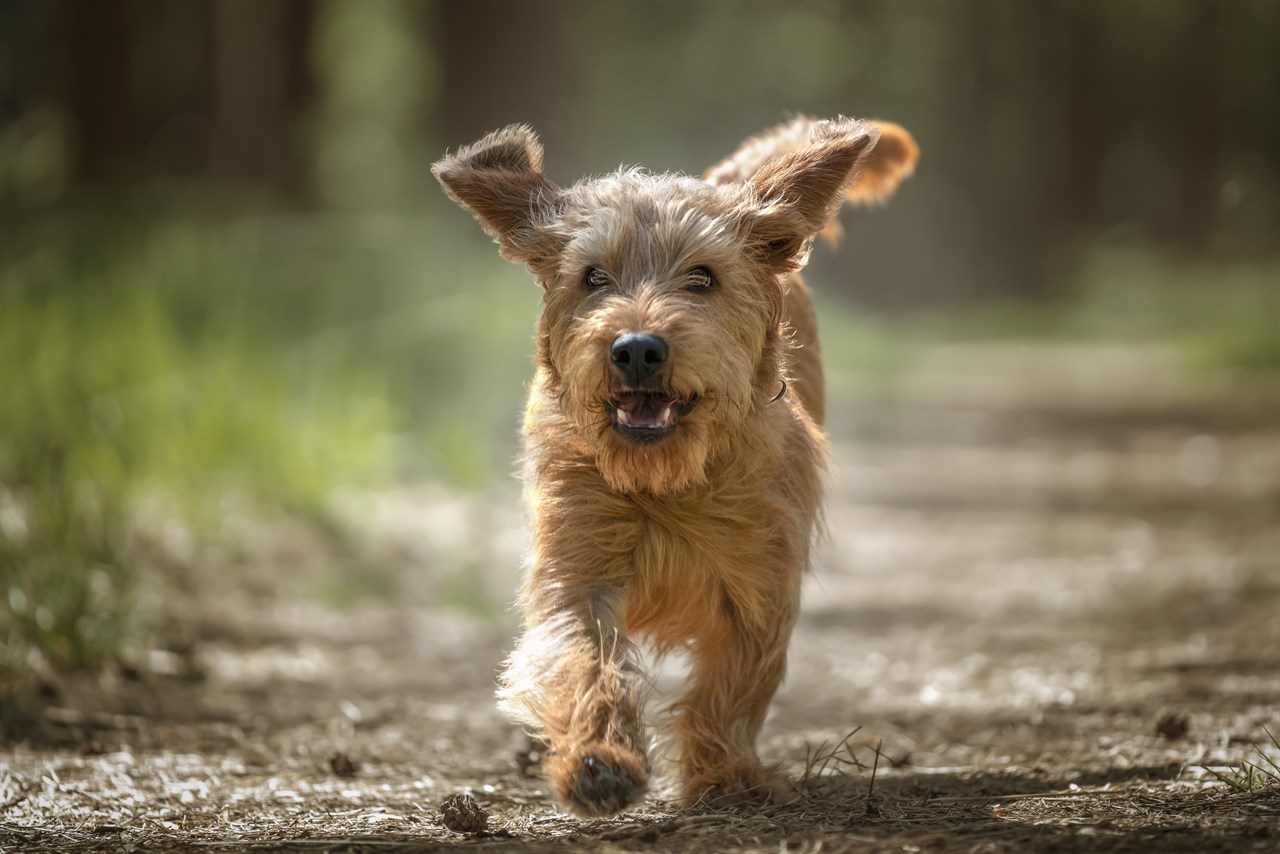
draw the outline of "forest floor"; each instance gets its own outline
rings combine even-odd
[[[339,499],[381,565],[398,565],[408,577],[396,596],[333,606],[281,591],[287,568],[310,560],[308,534],[240,518],[244,541],[258,542],[259,579],[194,560],[205,590],[172,617],[184,643],[94,675],[46,679],[17,738],[0,745],[0,851],[498,851],[809,852],[876,851],[1273,851],[1280,847],[1280,755],[1280,630],[1280,401],[1276,387],[1190,391],[1117,368],[1106,353],[1055,353],[1043,371],[1025,354],[975,351],[906,390],[835,411],[828,526],[791,650],[789,674],[766,723],[760,752],[796,782],[792,800],[745,812],[686,812],[668,802],[659,747],[657,788],[637,809],[608,820],[573,819],[550,798],[523,737],[493,706],[493,677],[516,628],[512,613],[457,603],[511,600],[524,542],[515,483],[475,496],[429,486]],[[487,834],[467,836],[442,827],[440,803],[457,792],[471,793],[490,812]],[[1023,365],[1014,379],[983,369],[986,359]],[[670,686],[680,662],[667,663],[657,683]]]

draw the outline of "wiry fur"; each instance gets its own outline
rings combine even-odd
[[[859,161],[855,179],[846,185],[845,197],[850,202],[864,204],[884,201],[891,195],[899,183],[913,171],[919,155],[918,148],[909,133],[899,125],[891,122],[868,120],[878,136],[874,149]],[[767,161],[807,144],[812,134],[814,120],[805,116],[798,116],[792,120],[769,129],[744,141],[735,152],[706,171],[703,176],[707,182],[717,186],[748,181]],[[834,245],[841,235],[840,223],[833,216],[820,233]]]
[[[915,162],[915,146],[901,128],[854,120],[797,120],[756,137],[701,179],[628,170],[561,189],[541,175],[542,150],[530,129],[512,125],[435,164],[439,181],[496,239],[504,257],[527,264],[546,292],[537,331],[537,369],[525,416],[525,464],[534,546],[521,597],[526,627],[501,680],[503,706],[551,744],[545,770],[562,801],[581,814],[603,814],[624,808],[643,791],[649,774],[641,686],[631,638],[648,637],[659,650],[688,649],[692,664],[689,689],[673,708],[680,784],[689,799],[768,795],[768,781],[755,753],[755,739],[785,669],[786,651],[819,510],[823,401],[814,314],[799,274],[813,236],[829,226],[842,200],[884,196]],[[649,389],[681,411],[672,434],[639,442],[616,426],[618,399],[631,391],[610,357],[611,346],[625,333],[657,335],[671,350]],[[713,271],[713,289],[692,288],[688,276],[698,267]],[[607,274],[607,286],[587,288],[583,274],[594,267]],[[892,128],[888,155],[875,155],[885,128]],[[858,193],[860,173],[875,185]]]

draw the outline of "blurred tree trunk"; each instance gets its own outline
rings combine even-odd
[[[308,120],[318,98],[318,86],[311,62],[311,40],[315,29],[317,0],[286,0],[284,11],[285,24],[282,49],[284,56],[284,107],[288,123],[287,148],[281,170],[281,188],[298,202],[310,202],[312,198],[310,182],[311,171],[302,152],[307,150],[304,137]]]
[[[1106,113],[1108,93],[1103,72],[1101,50],[1105,25],[1099,18],[1107,12],[1103,4],[1057,0],[1049,10],[1050,27],[1045,35],[1051,38],[1056,31],[1061,39],[1061,47],[1055,58],[1062,66],[1048,69],[1048,85],[1060,91],[1060,115],[1048,127],[1055,138],[1047,141],[1055,145],[1060,166],[1054,173],[1055,180],[1047,198],[1060,200],[1057,206],[1058,233],[1069,240],[1098,221],[1109,135],[1114,132],[1108,127]]]
[[[99,0],[70,0],[65,11],[68,43],[67,101],[76,125],[76,143],[73,175],[77,180],[96,182],[119,177],[132,165],[145,136],[133,98],[131,58],[135,49],[137,5],[131,0],[104,3]]]
[[[532,123],[548,139],[548,147],[560,148],[563,124],[573,115],[582,98],[583,81],[571,78],[567,56],[572,48],[565,43],[565,15],[578,14],[570,2],[527,2],[523,0],[472,0],[464,2],[440,1],[433,4],[432,28],[441,61],[442,83],[435,124],[441,143],[454,146],[471,141],[486,132],[514,122]]]
[[[1103,48],[1107,3],[1078,0],[1046,0],[1017,9],[1022,28],[1006,31],[1006,46],[1020,57],[1014,67],[1025,70],[1026,79],[1014,88],[1024,144],[1032,153],[1025,173],[1004,178],[1016,182],[1009,211],[1001,213],[1014,239],[1009,250],[1022,260],[1024,280],[1010,282],[1010,291],[1040,299],[1063,284],[1058,251],[1093,233],[1102,215],[1107,156],[1116,133],[1108,115],[1110,100]],[[990,14],[1007,18],[1012,11],[1006,2],[989,7]]]
[[[1174,111],[1167,121],[1176,178],[1176,208],[1170,234],[1180,248],[1192,251],[1202,250],[1211,239],[1216,222],[1223,155],[1223,106],[1217,94],[1220,90],[1220,64],[1224,47],[1221,39],[1223,10],[1214,0],[1190,0],[1184,8],[1180,28],[1171,59],[1172,83],[1179,96],[1170,103]]]
[[[315,3],[311,0],[202,0],[174,9],[150,0],[68,0],[64,10],[67,43],[66,102],[75,127],[74,179],[78,182],[126,181],[143,176],[211,179],[265,188],[303,201],[307,195],[307,174],[300,144],[301,125],[313,101],[315,88],[308,58]],[[148,61],[166,50],[194,55],[193,72],[178,83],[156,80],[171,69]]]
[[[306,175],[299,143],[301,125],[314,97],[315,88],[309,65],[309,42],[315,11],[313,0],[286,0],[264,3],[253,0],[218,0],[213,3],[214,58],[214,115],[217,131],[212,169],[213,177],[229,182],[268,187],[300,200],[306,196]]]

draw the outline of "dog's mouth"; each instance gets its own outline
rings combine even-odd
[[[614,395],[608,407],[612,415],[612,427],[625,438],[638,443],[646,443],[658,441],[674,433],[680,418],[689,414],[698,403],[697,395],[688,400],[679,400],[664,392],[640,391],[621,391]]]

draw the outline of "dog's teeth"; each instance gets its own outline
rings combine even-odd
[[[620,424],[625,425],[630,425],[630,418],[628,412],[620,407],[617,411],[617,419]]]
[[[672,410],[670,405],[668,403],[662,410],[659,415],[658,422],[660,426],[666,426],[672,422]]]

